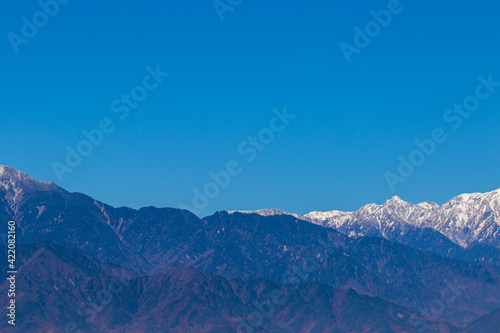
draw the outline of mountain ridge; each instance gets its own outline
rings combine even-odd
[[[335,229],[352,237],[371,236],[380,236],[388,239],[387,234],[406,229],[410,226],[418,228],[430,228],[442,234],[463,248],[468,248],[481,243],[500,248],[500,189],[484,193],[465,193],[451,199],[446,203],[442,205],[432,202],[423,202],[415,204],[402,200],[398,195],[386,200],[381,206],[373,203],[365,205],[355,212],[345,212],[336,210],[323,212],[313,211],[304,215],[296,214],[274,209],[267,209],[255,211],[239,211],[246,214],[253,213],[265,216],[274,215],[290,215],[326,227]]]
[[[421,250],[376,237],[351,238],[340,232],[292,216],[280,215],[264,216],[253,214],[218,212],[201,220],[191,213],[177,209],[148,207],[137,210],[112,207],[80,193],[71,193],[57,187],[41,185],[24,178],[27,183],[25,188],[19,183],[22,190],[13,212],[9,200],[16,192],[0,186],[0,217],[14,218],[18,222],[17,239],[20,245],[49,241],[67,248],[81,250],[103,262],[122,266],[137,274],[153,274],[184,265],[227,279],[265,279],[281,286],[287,285],[290,276],[304,283],[320,283],[339,289],[353,289],[360,295],[376,297],[413,311],[432,303],[446,286],[446,281],[455,281],[467,287],[455,303],[449,303],[439,322],[461,326],[461,318],[476,319],[494,310],[500,303],[500,268],[483,263],[450,258],[445,251],[442,256],[428,251],[425,247]],[[314,263],[314,274],[303,274],[304,262]],[[19,178],[17,173],[3,176],[4,180],[11,176],[15,182]],[[398,206],[402,203],[395,198],[392,203]],[[427,235],[423,237],[435,239],[435,234]]]

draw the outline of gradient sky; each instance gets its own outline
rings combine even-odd
[[[0,13],[2,75],[0,125],[0,164],[9,165],[43,181],[52,181],[69,190],[85,193],[114,206],[146,206],[175,207],[193,202],[193,188],[201,189],[210,181],[209,172],[223,170],[230,159],[241,161],[242,172],[198,213],[203,216],[219,210],[275,208],[301,213],[317,210],[354,210],[370,202],[382,203],[395,194],[411,202],[430,201],[441,203],[463,192],[490,191],[500,187],[500,136],[500,89],[482,102],[478,110],[456,130],[442,119],[445,111],[474,92],[480,75],[500,80],[499,59],[500,3],[461,1],[401,1],[402,11],[348,63],[339,48],[341,42],[353,44],[355,26],[363,27],[373,19],[369,11],[387,8],[388,1],[340,1],[292,2],[244,1],[220,20],[211,1],[153,1],[145,2],[70,1],[15,53],[7,35],[11,32],[21,35],[24,15],[30,20],[41,9],[37,1],[11,2]],[[435,128],[444,128],[449,138],[393,193],[384,178],[385,171],[397,172],[399,155],[407,156],[416,148],[414,140],[428,138]],[[60,183],[52,167],[53,161],[64,162],[67,146],[75,147],[84,138],[81,131],[95,129],[103,118],[111,118],[116,129]],[[238,152],[239,143],[268,126],[274,108],[283,109],[298,116],[250,164]],[[123,121],[111,109],[112,102],[142,82],[147,66],[156,67],[171,74]]]

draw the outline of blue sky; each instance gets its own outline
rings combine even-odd
[[[498,34],[500,23],[497,17],[500,3],[401,1],[397,12],[348,63],[339,46],[343,42],[354,45],[356,25],[363,30],[374,17],[369,13],[387,9],[391,1],[330,1],[274,3],[244,0],[225,14],[221,22],[212,2],[160,1],[126,3],[70,1],[38,28],[38,34],[13,48],[12,34],[23,37],[24,16],[32,23],[42,7],[33,0],[11,4],[1,13],[2,109],[0,116],[0,164],[10,165],[43,181],[52,181],[69,190],[82,192],[115,206],[193,206],[194,188],[202,191],[211,180],[209,173],[224,170],[229,161],[237,161],[241,170],[197,214],[205,216],[217,210],[278,208],[303,214],[312,210],[354,210],[369,202],[381,203],[394,194],[413,202],[432,200],[441,203],[462,192],[488,191],[500,188],[500,151],[499,128],[500,90],[491,93],[456,130],[442,118],[447,110],[475,92],[479,75],[500,82]],[[442,128],[448,138],[392,191],[385,178],[386,172],[398,173],[399,156],[408,157],[417,147],[414,140],[427,140],[436,128]],[[67,145],[75,149],[84,138],[82,131],[95,129],[107,117],[115,127],[71,173],[64,173],[62,183],[54,171],[53,162],[65,163]],[[296,117],[249,163],[238,151],[239,145],[268,126],[275,114],[272,110],[285,108]],[[169,75],[122,120],[110,104],[143,83],[144,77],[157,66]]]

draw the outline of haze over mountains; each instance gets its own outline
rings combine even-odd
[[[369,205],[357,213],[316,213],[307,217],[289,215],[278,211],[264,211],[257,214],[220,212],[202,219],[180,209],[147,207],[137,210],[124,207],[115,208],[79,193],[71,193],[51,183],[42,183],[12,168],[0,166],[0,219],[6,222],[12,217],[18,224],[17,238],[19,243],[19,324],[29,332],[63,331],[70,322],[85,332],[408,332],[463,332],[471,324],[475,332],[486,332],[498,319],[500,304],[500,268],[492,264],[497,263],[498,191],[492,194],[463,196],[440,207],[430,204],[413,205],[394,198],[381,206]],[[450,240],[438,230],[470,230],[463,241]],[[102,302],[102,295],[119,289],[110,302]],[[121,288],[110,288],[111,283],[126,279]],[[285,298],[271,304],[277,293]],[[5,311],[5,298],[1,298],[0,305]],[[431,218],[423,218],[420,212],[427,212]],[[8,283],[2,283],[0,289],[3,293]]]

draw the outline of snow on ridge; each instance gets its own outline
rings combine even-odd
[[[260,209],[262,210],[257,210],[253,211],[249,210],[245,210],[241,211],[237,210],[231,211],[226,211],[230,214],[238,213],[247,214],[257,214],[263,216],[289,215],[293,216],[299,219],[305,219],[302,215],[291,213],[277,209]]]
[[[424,202],[417,204],[407,202],[396,196],[381,205],[371,204],[366,205],[350,216],[345,215],[340,218],[336,216],[326,217],[321,224],[355,236],[366,236],[365,229],[372,233],[374,226],[383,237],[389,232],[399,231],[403,234],[407,224],[418,228],[429,227],[441,233],[462,247],[468,247],[477,243],[486,243],[500,248],[500,189],[487,193],[466,193],[455,197],[441,206],[433,202]],[[322,214],[315,213],[316,217]]]
[[[431,228],[439,232],[457,244],[465,248],[477,243],[483,242],[500,248],[500,189],[486,193],[467,193],[459,195],[442,205],[432,202],[423,202],[416,204],[402,200],[398,195],[386,201],[381,205],[372,203],[364,206],[355,212],[345,212],[336,210],[323,212],[319,211],[313,211],[304,215],[295,214],[275,209],[268,209],[253,211],[239,211],[243,213],[254,213],[265,216],[276,215],[291,215],[303,220],[337,230],[354,237],[368,236],[377,234],[383,237],[397,232],[403,236],[409,226],[420,228]]]
[[[52,183],[42,182],[32,178],[28,175],[9,166],[0,165],[0,199],[4,199],[9,208],[16,214],[22,202],[34,191],[40,191],[57,190],[61,188]]]
[[[26,182],[44,184],[43,182],[36,180],[32,178],[27,174],[17,170],[9,166],[0,165],[0,182],[4,183],[9,182],[11,183],[16,182]]]

